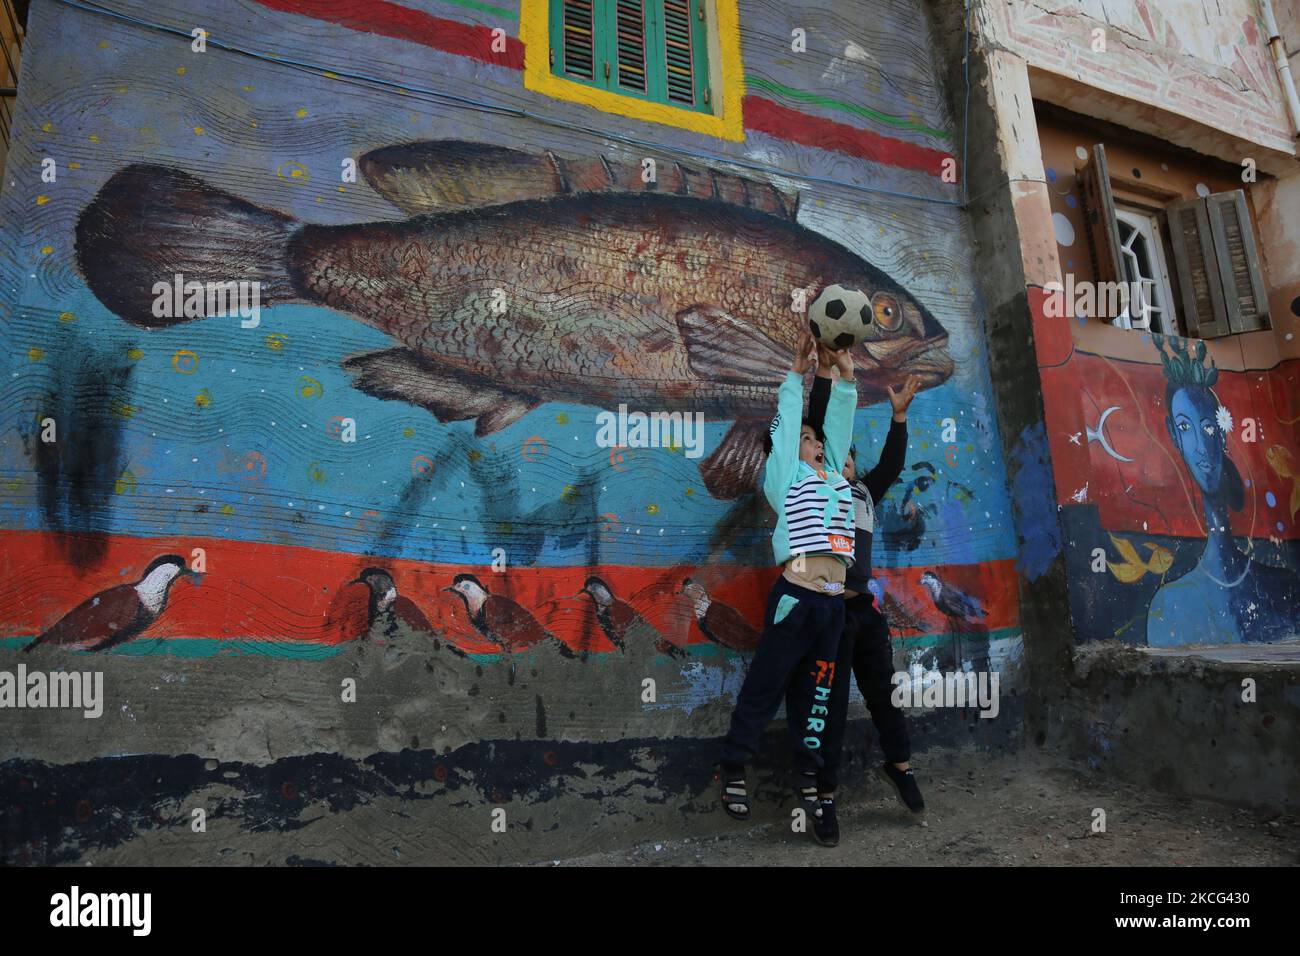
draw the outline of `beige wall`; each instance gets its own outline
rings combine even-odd
[[[1087,0],[988,0],[977,6],[981,36],[988,43],[1019,55],[1034,69],[1064,82],[1035,84],[1035,94],[1057,101],[1050,88],[1077,84],[1105,92],[1110,100],[1129,100],[1133,106],[1155,104],[1157,109],[1222,132],[1224,138],[1256,144],[1271,155],[1260,159],[1261,166],[1295,154],[1295,142],[1280,87],[1260,26],[1257,0]],[[1273,0],[1281,31],[1295,33],[1295,0]],[[1105,30],[1105,52],[1092,51],[1093,29]],[[1082,112],[1104,116],[1078,103],[1060,103]],[[1192,146],[1199,133],[1188,129],[1185,145]],[[1153,121],[1168,128],[1177,124]]]

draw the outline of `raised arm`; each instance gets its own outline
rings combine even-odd
[[[873,503],[878,503],[898,477],[904,467],[907,442],[907,411],[919,387],[919,380],[910,375],[898,393],[891,387],[887,387],[893,413],[890,428],[878,464],[864,477],[863,482],[871,495]]]
[[[840,371],[840,378],[831,388],[825,415],[824,430],[824,457],[828,470],[837,474],[842,471],[852,440],[853,426],[857,403],[857,396],[852,356],[847,349],[833,353],[836,365]]]
[[[778,389],[778,409],[770,430],[772,445],[764,473],[763,490],[769,502],[779,513],[786,493],[798,472],[800,438],[802,428],[803,378],[809,367],[813,344],[811,333],[805,332],[796,349],[792,368]]]

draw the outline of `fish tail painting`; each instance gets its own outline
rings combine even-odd
[[[116,173],[83,212],[76,226],[76,249],[79,266],[92,291],[106,307],[128,322],[144,328],[161,328],[205,315],[198,307],[186,315],[180,302],[158,315],[159,282],[170,290],[178,274],[183,283],[224,284],[236,279],[259,282],[260,305],[296,298],[288,267],[289,240],[300,224],[288,216],[256,206],[209,186],[194,176],[169,167],[135,164]],[[194,304],[206,301],[201,295]]]
[[[359,166],[373,188],[411,219],[341,226],[311,225],[247,202],[174,168],[136,164],[115,173],[83,212],[76,227],[76,259],[99,302],[128,322],[150,329],[211,315],[191,300],[159,310],[159,292],[246,282],[257,282],[259,306],[299,301],[336,310],[384,332],[399,344],[343,361],[357,389],[374,397],[423,406],[441,422],[473,420],[478,437],[497,432],[549,400],[694,413],[735,424],[700,468],[707,489],[717,498],[733,499],[755,487],[762,469],[761,438],[773,410],[773,396],[805,321],[791,306],[798,290],[810,301],[835,284],[861,290],[873,306],[863,310],[864,340],[855,350],[861,406],[882,401],[913,374],[925,389],[943,384],[953,372],[946,331],[924,306],[889,276],[838,243],[796,222],[797,199],[765,183],[664,161],[664,176],[642,183],[638,168],[600,157],[578,160],[457,140],[383,148],[363,156]]]

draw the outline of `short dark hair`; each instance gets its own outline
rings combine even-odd
[[[818,441],[825,443],[824,433],[821,428],[817,427],[809,418],[806,417],[801,420],[801,432],[803,427],[808,427],[812,429]],[[770,429],[763,433],[762,442],[763,451],[766,456],[770,456],[773,445]]]

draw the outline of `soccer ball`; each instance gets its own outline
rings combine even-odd
[[[809,326],[814,336],[829,349],[836,350],[854,347],[867,337],[873,323],[873,308],[869,296],[860,290],[833,284],[825,288],[808,309]]]

